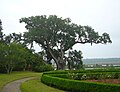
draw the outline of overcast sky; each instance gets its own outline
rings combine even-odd
[[[23,17],[27,17],[39,15],[56,15],[60,17],[66,18],[70,17],[73,23],[77,23],[79,25],[88,25],[90,26],[101,34],[104,32],[105,32],[109,33],[113,43],[112,44],[102,45],[101,44],[97,45],[93,44],[93,46],[89,45],[91,44],[80,45],[82,44],[76,45],[75,44],[74,49],[81,50],[83,53],[83,57],[86,58],[109,58],[120,57],[120,0],[0,0],[0,18],[2,21],[3,31],[6,35],[7,34],[15,32],[17,33],[26,31],[25,27],[24,29],[25,24],[23,23],[19,23],[19,19]],[[37,45],[36,50],[39,50],[39,48]]]

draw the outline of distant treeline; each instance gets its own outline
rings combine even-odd
[[[120,58],[96,58],[92,59],[83,59],[83,64],[106,64],[106,63],[110,64],[114,64],[117,63],[115,64],[119,63],[120,65]]]

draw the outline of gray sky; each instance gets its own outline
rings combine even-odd
[[[60,17],[67,18],[67,17],[71,18],[73,23],[76,23],[82,25],[88,25],[95,29],[95,31],[99,32],[101,35],[104,31],[105,32],[109,33],[111,38],[113,42],[112,44],[102,45],[101,44],[97,45],[93,44],[93,46],[89,45],[91,44],[80,45],[82,44],[76,45],[75,44],[74,49],[81,50],[83,53],[84,58],[105,58],[120,57],[120,13],[120,0],[0,0],[0,18],[2,21],[3,31],[6,35],[7,34],[15,32],[17,33],[26,31],[25,27],[24,29],[25,24],[23,23],[19,23],[19,19],[23,17],[27,17],[39,15],[56,15]],[[36,47],[37,51],[39,48],[37,45]]]

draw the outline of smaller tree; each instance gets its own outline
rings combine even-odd
[[[55,69],[51,66],[53,65],[50,65],[44,61],[42,57],[40,51],[39,53],[35,53],[32,60],[33,60],[32,69],[33,71],[38,72],[43,72],[53,70]]]
[[[13,48],[9,45],[4,44],[6,43],[1,43],[0,46],[1,47],[0,50],[0,62],[1,66],[5,69],[7,73],[10,73],[12,70],[15,64],[15,60],[16,62],[15,58],[16,59],[14,55],[13,56],[14,51],[12,50]],[[14,58],[14,62],[13,60]]]
[[[82,54],[82,52],[80,51],[75,50],[73,51],[69,51],[68,54],[67,60],[68,64],[66,65],[68,65],[68,69],[82,69],[83,67],[82,57],[83,59]]]
[[[24,66],[23,69],[25,67],[27,54],[25,53],[27,53],[26,48],[24,48],[21,44],[13,43],[8,44],[4,43],[0,43],[0,48],[1,46],[0,51],[0,62],[1,66],[5,69],[7,73],[11,73],[14,67],[21,62],[23,63],[18,66],[21,66],[23,65]]]

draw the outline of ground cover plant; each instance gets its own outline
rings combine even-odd
[[[61,89],[67,90],[75,92],[80,92],[78,91],[87,92],[103,92],[104,89],[104,92],[119,92],[120,88],[120,85],[118,84],[110,84],[97,82],[89,81],[89,82],[85,80],[92,80],[90,79],[94,80],[93,79],[97,80],[101,79],[99,80],[106,79],[119,79],[120,77],[120,71],[118,70],[97,70],[99,71],[95,70],[90,70],[88,71],[81,71],[81,73],[77,71],[78,72],[73,72],[63,71],[63,74],[62,71],[60,71],[62,74],[58,73],[58,74],[54,72],[50,72],[43,74],[42,78],[42,82],[48,85],[60,88]],[[73,80],[78,78],[79,76],[79,80]]]

